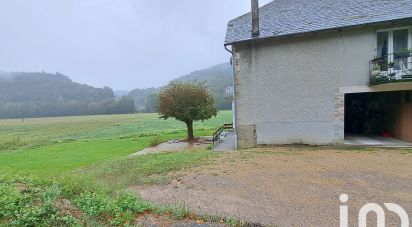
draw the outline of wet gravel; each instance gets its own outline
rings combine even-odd
[[[332,148],[282,147],[269,147],[221,155],[213,164],[198,167],[178,173],[172,173],[177,177],[170,185],[159,186],[139,187],[133,188],[146,199],[161,204],[185,204],[194,213],[228,217],[253,223],[269,226],[339,226],[339,196],[344,193],[349,195],[349,201],[345,205],[349,206],[349,226],[357,226],[357,213],[364,204],[372,202],[380,204],[391,202],[399,204],[412,216],[412,153],[404,150],[388,150],[382,149],[361,151]],[[398,219],[392,212],[386,212],[387,226],[401,226]],[[372,214],[369,220],[373,223]]]

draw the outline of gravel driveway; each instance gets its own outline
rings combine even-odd
[[[398,204],[404,208],[412,220],[412,150],[366,149],[355,150],[351,149],[300,147],[268,147],[224,154],[220,155],[212,164],[198,167],[175,174],[176,178],[170,185],[139,188],[143,198],[160,204],[185,204],[190,210],[199,214],[215,215],[228,217],[269,226],[339,226],[339,196],[344,193],[349,195],[349,226],[357,226],[357,213],[364,204],[372,202],[380,204],[389,202]],[[387,226],[400,226],[398,218],[390,212],[386,212]],[[373,214],[369,219],[373,223]]]

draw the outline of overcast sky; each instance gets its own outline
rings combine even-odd
[[[0,0],[0,71],[20,71],[31,72],[36,71],[59,72],[69,76],[75,81],[100,87],[109,86],[115,89],[129,90],[135,88],[144,88],[166,84],[170,80],[178,76],[187,74],[192,71],[228,61],[230,57],[223,47],[227,21],[250,11],[250,0],[57,0]],[[271,0],[260,0],[261,6]]]

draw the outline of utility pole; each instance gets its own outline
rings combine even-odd
[[[25,119],[24,118],[24,113],[22,105],[20,108],[21,115],[21,119],[24,124]]]
[[[260,26],[259,9],[259,0],[253,0],[251,1],[252,7],[252,36],[257,37],[255,36],[259,36],[260,32]]]

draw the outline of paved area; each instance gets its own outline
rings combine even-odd
[[[405,142],[394,138],[385,137],[377,136],[369,136],[355,135],[345,136],[345,145],[358,146],[371,146],[392,147],[412,147],[412,143]]]
[[[234,151],[235,149],[235,132],[233,131],[224,131],[221,135],[220,142],[216,145],[215,146],[213,150],[216,151],[221,152],[230,151]]]
[[[200,138],[197,138],[195,142],[191,144],[185,141],[177,140],[171,140],[167,142],[158,145],[158,146],[146,148],[131,155],[131,156],[135,156],[151,154],[157,153],[170,152],[177,152],[181,151],[190,150],[207,149],[207,148],[211,143],[211,137],[204,137]]]
[[[168,185],[133,188],[139,191],[144,199],[160,204],[183,204],[189,207],[190,211],[203,214],[231,217],[253,223],[258,223],[269,226],[339,226],[339,196],[344,193],[349,195],[349,200],[346,204],[349,208],[349,226],[357,226],[357,215],[361,207],[367,203],[396,203],[403,207],[412,218],[412,150],[402,149],[328,148],[306,147],[274,147],[223,153],[211,164],[171,174],[176,179]],[[387,226],[401,226],[398,219],[392,212],[386,212]],[[368,219],[373,223],[373,214]]]

